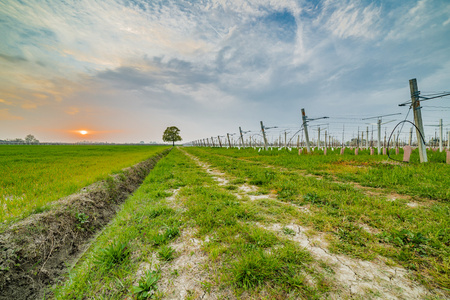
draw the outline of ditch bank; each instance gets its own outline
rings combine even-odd
[[[168,154],[170,148],[147,160],[125,169],[121,173],[109,176],[106,180],[98,182],[84,188],[79,192],[58,200],[52,209],[46,212],[33,215],[12,225],[7,229],[0,233],[0,300],[7,299],[41,299],[45,294],[46,289],[53,284],[65,274],[70,263],[80,256],[86,248],[87,242],[107,224],[115,215],[123,201],[137,189],[159,160]]]

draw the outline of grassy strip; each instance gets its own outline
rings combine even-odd
[[[351,149],[346,149],[346,154],[341,156],[338,149],[332,151],[328,150],[327,155],[323,155],[323,151],[315,151],[313,155],[298,155],[296,148],[291,151],[281,150],[263,151],[259,152],[253,149],[236,149],[210,148],[209,153],[248,160],[268,165],[278,166],[293,170],[304,170],[311,174],[334,177],[341,180],[357,182],[367,186],[387,189],[398,193],[405,194],[443,201],[450,201],[450,175],[450,165],[435,162],[445,162],[445,153],[430,151],[430,163],[424,164],[415,163],[405,164],[398,164],[391,160],[387,160],[386,156],[370,156],[368,150],[361,150],[359,155],[355,156]],[[402,160],[402,153],[392,156],[397,159]]]
[[[114,220],[97,239],[92,247],[84,256],[82,260],[70,273],[66,282],[55,288],[54,295],[56,299],[75,299],[96,298],[121,299],[126,295],[130,295],[135,275],[141,263],[146,262],[152,264],[151,253],[164,246],[171,240],[178,236],[182,225],[180,212],[166,205],[165,198],[171,195],[168,190],[195,183],[195,176],[188,176],[197,173],[184,167],[182,162],[175,158],[171,152],[166,158],[162,159],[152,171],[137,191],[124,203],[123,207]],[[150,279],[155,274],[147,274]],[[186,172],[177,172],[183,168]],[[151,279],[148,285],[152,286]],[[147,285],[143,281],[142,286]]]
[[[168,147],[156,146],[149,147],[139,146],[72,146],[60,145],[56,146],[42,145],[0,145],[0,223],[6,223],[23,218],[33,213],[38,213],[49,209],[48,203],[76,192],[81,188],[99,180],[105,179],[108,175],[147,159],[162,151]]]
[[[157,253],[161,261],[170,261],[176,256],[168,243],[189,226],[195,228],[199,237],[209,241],[204,243],[203,249],[210,259],[207,267],[212,275],[210,281],[201,283],[206,293],[213,287],[220,291],[232,289],[238,295],[245,293],[259,297],[292,297],[313,299],[322,297],[331,288],[331,284],[321,273],[326,264],[319,264],[313,260],[310,254],[291,242],[255,225],[254,222],[270,222],[270,214],[267,209],[254,202],[240,201],[225,188],[217,186],[208,175],[176,148],[168,156],[160,161],[133,196],[128,199],[114,221],[102,234],[80,262],[70,273],[66,282],[54,289],[54,296],[58,299],[74,299],[95,298],[122,299],[126,296],[144,297],[149,296],[162,297],[165,291],[157,291],[158,272],[150,272],[144,275],[138,286],[134,284],[135,276],[141,264],[146,262],[152,264],[152,253]],[[166,191],[182,187],[177,197],[184,209],[174,209],[165,199],[171,194]],[[281,211],[290,209],[279,207]]]
[[[450,207],[448,202],[434,202],[426,203],[414,208],[409,207],[406,200],[387,201],[388,199],[382,196],[372,196],[350,185],[336,183],[326,178],[320,178],[300,176],[292,166],[286,171],[267,167],[264,162],[266,158],[263,154],[258,164],[232,157],[237,152],[233,150],[228,158],[224,150],[193,148],[187,150],[216,167],[235,177],[237,181],[250,183],[259,186],[267,192],[271,191],[277,194],[278,199],[308,207],[311,212],[297,221],[301,224],[313,228],[318,231],[329,233],[330,250],[365,259],[371,259],[378,255],[391,259],[414,271],[418,278],[430,288],[437,287],[449,290],[450,284],[450,239]],[[363,226],[372,228],[373,232],[364,231]],[[284,158],[293,156],[280,154]],[[276,165],[275,160],[267,160]]]

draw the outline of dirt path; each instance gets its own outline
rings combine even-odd
[[[283,235],[309,251],[318,261],[322,261],[331,265],[332,271],[328,274],[338,287],[330,296],[333,299],[347,299],[352,298],[369,299],[373,298],[388,299],[425,299],[436,296],[424,287],[410,279],[411,272],[399,266],[390,266],[385,263],[383,258],[381,257],[372,261],[366,261],[349,257],[345,255],[331,253],[327,248],[327,244],[322,233],[311,237],[306,234],[309,229],[293,223],[286,225],[276,223],[269,226],[256,223],[255,225],[271,231],[281,235],[284,228],[287,228],[293,233],[289,236]],[[250,200],[269,199],[276,201],[281,205],[287,205],[292,206],[304,213],[310,213],[308,209],[304,207],[300,207],[293,204],[280,201],[273,195],[260,195],[256,197],[253,194],[258,191],[258,187],[246,184],[238,187],[237,192],[232,192],[236,197],[241,198],[245,196],[250,198]],[[182,150],[186,155],[192,159],[218,182],[219,185],[228,185],[230,178],[227,174],[213,168],[195,156]]]
[[[413,197],[409,195],[405,194],[401,194],[380,188],[369,187],[353,181],[345,181],[341,180],[336,176],[332,175],[330,176],[334,179],[330,182],[337,184],[347,184],[352,186],[357,189],[362,191],[367,194],[371,196],[385,197],[387,201],[406,200],[410,202],[405,204],[412,208],[419,207],[425,205],[431,205],[436,201],[425,198],[422,198],[417,196]],[[238,160],[253,164],[258,165],[277,170],[284,172],[293,172],[301,176],[310,177],[315,178],[319,180],[323,180],[325,178],[323,176],[311,174],[304,170],[292,170],[284,167],[278,166],[268,165],[263,163],[242,158],[235,158]],[[217,154],[212,155],[223,157],[227,159],[231,159],[231,157],[223,155]]]

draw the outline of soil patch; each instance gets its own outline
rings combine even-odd
[[[168,149],[158,155],[124,170],[119,174],[111,176],[106,180],[92,184],[79,192],[57,201],[54,209],[43,213],[32,215],[28,218],[14,224],[0,233],[0,300],[7,299],[40,299],[44,296],[46,289],[57,281],[67,270],[67,266],[83,253],[87,246],[87,241],[91,238],[113,218],[123,201],[133,192],[137,189],[156,163],[171,150]]]

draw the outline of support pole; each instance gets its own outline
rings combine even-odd
[[[412,137],[413,127],[410,128],[409,141],[409,146],[413,145],[412,144]]]
[[[419,93],[416,79],[414,78],[409,81],[411,97],[412,105],[414,113],[414,119],[416,127],[416,133],[418,142],[420,159],[421,163],[427,162],[426,146],[422,137],[424,137],[424,132],[422,119],[420,103],[419,98]]]
[[[212,147],[215,147],[214,139],[215,138],[211,137],[212,145]]]
[[[229,148],[233,148],[232,147],[230,139],[229,133],[227,133],[227,137],[229,146]]]
[[[222,143],[219,135],[218,138],[219,145],[222,149]]]
[[[320,148],[320,125],[318,128],[318,139],[317,146],[319,150]]]
[[[439,128],[440,128],[440,132],[439,147],[440,152],[443,152],[443,121],[444,120],[440,119]]]
[[[307,122],[304,108],[301,109],[302,115],[303,127],[305,132],[305,136],[306,142],[307,152],[308,154],[311,153],[310,146],[309,137],[307,127]]]
[[[377,123],[378,127],[378,145],[377,143],[378,151],[378,155],[382,154],[381,153],[381,118],[379,118]]]
[[[260,121],[261,129],[263,135],[264,143],[264,147],[266,151],[268,148],[268,143],[267,141],[265,132],[263,123],[264,122]]]
[[[244,139],[243,138],[243,134],[241,128],[242,127],[239,127],[240,137],[243,149],[244,147],[245,149]]]
[[[285,130],[285,147],[287,150],[287,133]]]
[[[369,129],[367,125],[366,130],[366,149],[369,149]]]

